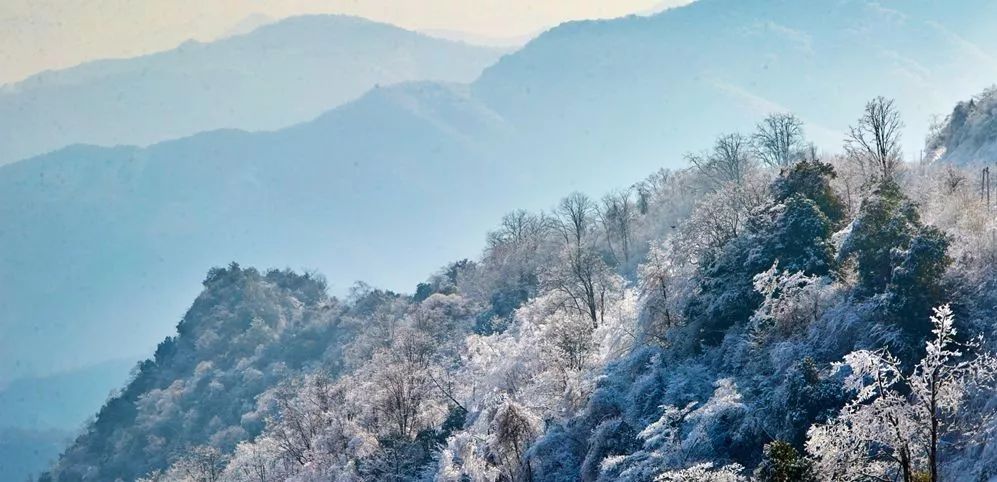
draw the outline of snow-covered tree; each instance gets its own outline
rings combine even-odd
[[[529,465],[524,463],[524,455],[529,446],[543,430],[543,424],[541,420],[524,407],[510,400],[506,400],[494,409],[489,428],[488,446],[491,458],[496,461],[504,480],[530,480]]]
[[[839,254],[840,261],[855,259],[859,294],[866,296],[881,295],[881,300],[889,319],[898,323],[916,338],[927,334],[929,328],[926,322],[932,306],[940,302],[944,294],[943,275],[952,261],[947,252],[950,240],[947,234],[922,222],[917,205],[908,198],[897,183],[887,180],[877,184],[875,189],[864,199],[858,212],[845,232]]]
[[[888,181],[893,179],[902,162],[900,138],[904,125],[893,99],[889,99],[879,96],[868,102],[862,115],[856,125],[850,128],[845,147],[850,160],[860,167],[868,180]]]
[[[659,475],[655,478],[655,482],[742,482],[747,480],[742,474],[744,468],[737,464],[732,464],[719,467],[715,467],[713,463],[709,462],[705,462],[683,469],[675,470],[666,472]]]
[[[733,133],[722,135],[716,139],[712,150],[698,154],[690,154],[686,156],[686,160],[699,171],[701,175],[715,187],[719,187],[728,184],[744,184],[756,163],[751,139],[741,134]]]
[[[758,123],[753,140],[759,158],[771,167],[782,168],[788,167],[803,156],[804,147],[803,123],[798,117],[789,113],[776,113],[768,116]]]
[[[239,443],[225,469],[222,479],[226,482],[277,482],[286,479],[294,462],[286,458],[276,440],[267,436],[262,436],[251,442]]]
[[[961,350],[957,341],[952,310],[946,305],[936,309],[932,319],[934,337],[926,343],[926,354],[910,371],[905,371],[900,361],[884,350],[861,350],[848,354],[839,366],[850,370],[844,382],[856,395],[832,422],[812,427],[808,435],[807,451],[813,457],[816,471],[825,478],[836,480],[892,480],[899,478],[906,482],[921,480],[937,481],[942,458],[942,440],[950,444],[973,443],[975,435],[990,426],[988,416],[978,414],[974,420],[960,417],[960,410],[975,391],[992,387],[997,373],[997,359],[988,354],[971,355],[963,351],[979,348],[978,342],[963,343]]]
[[[675,253],[673,243],[666,242],[653,245],[648,252],[646,261],[638,268],[639,290],[642,304],[641,341],[666,344],[668,336],[672,329],[682,323],[682,308],[694,289],[694,284],[691,278],[695,267],[683,256]]]
[[[616,262],[626,268],[630,266],[632,251],[634,225],[636,220],[637,210],[632,198],[631,190],[622,190],[605,195],[598,209],[598,216],[603,227],[607,246]]]
[[[718,457],[717,449],[720,444],[729,445],[723,450],[730,450],[740,436],[740,432],[753,430],[748,415],[748,408],[733,380],[726,378],[717,381],[712,396],[702,404],[691,402],[683,407],[667,406],[662,407],[660,417],[637,434],[643,444],[642,448],[630,455],[609,457],[602,462],[603,478],[622,481],[669,480],[701,480],[669,477],[683,477],[714,472],[711,457]],[[730,470],[723,468],[717,473],[718,477],[726,473],[738,473],[742,470],[731,465]]]
[[[830,280],[824,277],[810,276],[801,271],[791,272],[779,270],[777,261],[770,269],[755,276],[754,281],[755,290],[763,296],[762,302],[750,319],[752,334],[757,339],[772,338],[783,339],[795,333],[800,333],[809,325],[817,321],[829,307],[833,294]]]
[[[157,482],[216,482],[221,481],[227,458],[215,448],[208,446],[199,446],[179,458],[166,472],[153,474],[146,479]]]

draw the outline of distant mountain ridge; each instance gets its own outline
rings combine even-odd
[[[0,480],[22,481],[30,474],[37,474],[57,460],[58,456],[88,423],[93,416],[95,406],[101,406],[113,395],[111,387],[120,387],[136,364],[134,360],[112,360],[68,372],[36,378],[18,379],[0,389]]]
[[[287,18],[209,43],[189,41],[174,49],[135,58],[93,61],[69,69],[43,72],[18,83],[0,86],[0,165],[76,143],[107,145],[130,144],[143,145],[217,128],[274,129],[302,122],[358,96],[374,86],[414,80],[471,81],[505,50],[443,40],[356,17],[332,15],[312,15]]]
[[[626,158],[625,168],[640,167],[629,175],[635,177],[656,164],[672,161],[723,132],[751,129],[759,117],[776,110],[791,110],[807,122],[807,134],[821,146],[838,145],[865,102],[878,94],[896,98],[908,124],[904,132],[905,149],[912,158],[922,146],[932,116],[949,111],[956,102],[990,84],[997,73],[997,63],[987,52],[997,51],[997,36],[986,27],[987,19],[997,18],[996,5],[978,0],[961,1],[958,9],[923,0],[875,2],[860,0],[824,1],[702,0],[652,16],[568,23],[547,32],[521,50],[486,69],[474,85],[475,94],[529,136],[528,147],[546,149],[547,157]],[[575,141],[545,143],[544,137]]]
[[[67,430],[79,428],[92,413],[92,407],[104,403],[111,393],[104,387],[111,386],[118,386],[136,364],[134,360],[112,360],[77,370],[33,379],[19,379],[0,389],[0,428],[9,427],[25,430]],[[58,407],[59,411],[38,412],[40,406],[47,407],[51,406]]]

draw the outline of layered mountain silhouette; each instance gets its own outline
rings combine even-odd
[[[217,128],[274,129],[305,121],[358,96],[374,86],[414,80],[470,81],[502,54],[503,50],[453,42],[354,17],[330,15],[311,15],[291,18],[254,28],[264,21],[251,17],[233,35],[208,44],[190,41],[172,50],[131,59],[94,61],[69,69],[41,73],[21,82],[0,87],[0,165],[76,143],[143,145]]]

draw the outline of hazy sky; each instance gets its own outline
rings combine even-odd
[[[345,13],[387,22],[412,29],[461,31],[480,36],[504,38],[524,36],[567,20],[589,18],[607,18],[689,3],[689,0],[342,0],[0,0],[0,83],[16,81],[42,70],[67,67],[92,59],[126,57],[172,48],[187,39],[210,40],[223,35],[250,15],[259,14],[276,19],[303,13]]]

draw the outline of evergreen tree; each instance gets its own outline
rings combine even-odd
[[[804,161],[783,171],[771,187],[773,198],[769,204],[750,218],[743,233],[725,245],[717,257],[702,268],[701,294],[688,305],[687,314],[692,319],[700,321],[700,335],[705,344],[717,344],[729,327],[748,318],[761,301],[761,296],[753,289],[753,277],[778,262],[780,267],[791,272],[801,271],[809,275],[823,276],[832,272],[836,267],[834,249],[830,239],[836,222],[840,222],[844,214],[841,201],[830,188],[829,181],[834,175],[833,167],[818,161]],[[833,217],[827,215],[823,209],[830,211]]]
[[[776,202],[782,202],[794,195],[801,195],[814,202],[825,216],[836,226],[844,220],[846,215],[845,203],[838,197],[829,183],[838,176],[830,164],[815,160],[802,160],[783,170],[780,176],[772,183],[772,193]]]
[[[777,440],[765,445],[763,452],[763,459],[754,472],[754,479],[760,482],[803,482],[817,480],[813,477],[808,461],[802,456],[797,451],[792,445],[784,441]]]
[[[936,228],[922,224],[916,204],[905,196],[898,185],[892,181],[883,181],[863,202],[841,247],[839,259],[854,259],[858,276],[858,294],[865,297],[882,296],[886,319],[901,323],[908,333],[919,338],[927,334],[930,327],[927,323],[911,320],[926,320],[933,305],[941,301],[944,296],[942,277],[951,262],[947,250],[951,241],[948,236]]]

